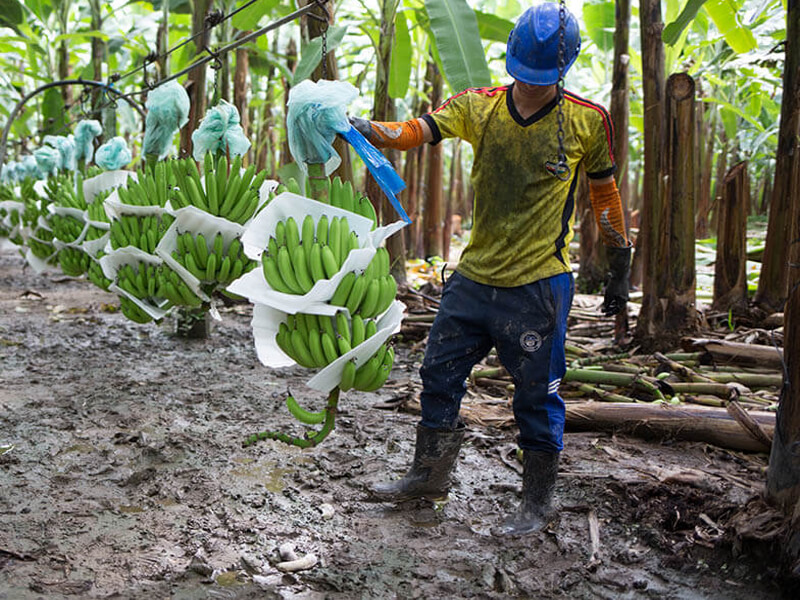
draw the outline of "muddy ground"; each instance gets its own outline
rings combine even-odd
[[[697,443],[650,442],[598,433],[567,434],[557,491],[560,519],[544,533],[516,540],[495,540],[488,529],[516,504],[519,478],[512,462],[514,430],[472,427],[457,468],[458,482],[446,506],[417,503],[398,506],[365,502],[365,485],[384,476],[399,476],[410,458],[415,415],[374,407],[417,388],[420,355],[401,342],[391,381],[379,394],[349,393],[342,398],[336,431],[316,449],[302,450],[271,441],[243,449],[242,440],[264,428],[301,433],[282,402],[287,387],[306,405],[321,407],[322,398],[302,386],[308,374],[300,368],[270,369],[257,362],[251,334],[249,305],[229,306],[206,342],[174,337],[171,323],[136,325],[114,311],[116,300],[84,281],[65,278],[55,271],[38,275],[7,245],[0,254],[0,599],[55,598],[321,598],[710,598],[751,600],[792,596],[791,584],[776,578],[777,559],[769,545],[738,537],[733,522],[742,523],[742,506],[758,516],[767,457],[736,453]],[[277,571],[278,546],[290,542],[300,557],[311,552],[320,560],[314,568],[292,574]]]

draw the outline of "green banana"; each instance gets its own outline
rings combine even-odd
[[[353,386],[357,369],[354,360],[351,359],[346,362],[344,366],[339,387],[341,391],[349,391]]]
[[[342,278],[329,302],[331,304],[335,306],[345,306],[348,297],[357,277],[355,272],[350,271]]]
[[[324,410],[320,412],[311,412],[302,408],[293,396],[288,395],[286,399],[287,408],[292,416],[293,416],[302,423],[310,425],[320,424],[325,421],[326,411]]]

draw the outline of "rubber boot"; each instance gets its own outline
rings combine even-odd
[[[523,473],[522,500],[515,512],[505,519],[502,525],[495,527],[492,531],[493,535],[506,536],[521,536],[542,530],[549,522],[555,514],[551,503],[557,475],[559,454],[538,451],[524,450],[523,455]]]
[[[461,423],[455,430],[433,429],[421,425],[417,425],[415,453],[412,465],[408,472],[400,480],[377,483],[370,487],[371,501],[400,502],[420,498],[436,500],[446,497],[451,485],[451,478],[464,436],[465,428]]]

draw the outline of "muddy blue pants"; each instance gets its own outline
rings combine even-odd
[[[461,402],[466,390],[466,380],[473,366],[485,357],[494,345],[501,362],[513,378],[515,388],[513,411],[519,431],[518,444],[523,449],[553,452],[562,451],[565,405],[557,390],[566,368],[564,346],[568,315],[574,292],[574,282],[571,274],[563,274],[514,288],[500,288],[479,284],[456,272],[445,284],[438,314],[430,332],[425,357],[420,372],[423,384],[421,398],[422,426],[451,429],[456,426]]]

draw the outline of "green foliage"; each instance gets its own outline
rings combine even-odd
[[[395,23],[395,34],[391,60],[388,89],[389,96],[393,98],[404,98],[408,90],[412,66],[413,52],[409,27],[404,12],[397,12]]]
[[[0,0],[0,27],[9,27],[13,29],[24,22],[24,10],[22,4],[17,0]]]
[[[480,37],[475,13],[464,0],[426,0],[425,4],[430,20],[430,26],[435,42],[436,52],[440,60],[443,74],[453,92],[458,92],[469,87],[478,87],[491,85],[491,76]]]
[[[321,62],[322,58],[322,37],[317,37],[304,44],[301,50],[301,58],[295,70],[292,85],[296,85],[302,81],[310,77],[313,72]],[[327,48],[328,52],[335,50],[341,43],[347,31],[347,27],[343,26],[336,26],[328,28],[327,37]]]
[[[605,53],[613,50],[615,22],[615,4],[613,1],[599,0],[592,0],[583,4],[583,22],[589,37],[596,46]]]
[[[254,3],[232,17],[232,23],[235,28],[244,31],[255,29],[257,28],[262,17],[272,13],[273,9],[279,4],[279,0],[261,0]]]

